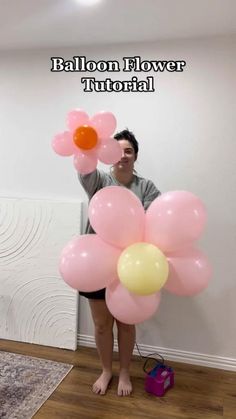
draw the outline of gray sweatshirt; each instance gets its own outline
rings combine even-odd
[[[112,174],[113,173],[106,173],[101,171],[95,170],[94,172],[84,175],[78,173],[78,177],[80,182],[87,194],[89,199],[90,200],[95,193],[99,190],[105,187],[110,186],[125,186],[118,182]],[[126,185],[127,189],[131,190],[140,200],[145,210],[148,208],[151,203],[156,197],[160,195],[160,191],[156,187],[152,181],[141,177],[135,174],[130,184]],[[85,230],[85,234],[90,234],[94,232],[88,220],[88,222]]]

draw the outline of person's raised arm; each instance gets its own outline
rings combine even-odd
[[[78,178],[82,186],[90,199],[91,199],[94,194],[100,189],[103,187],[103,173],[96,169],[96,170],[88,174],[83,175],[79,173],[78,174]]]

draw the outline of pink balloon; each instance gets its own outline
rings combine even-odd
[[[73,141],[73,139],[72,135],[69,131],[65,131],[65,132],[57,134],[53,139],[52,143],[52,147],[56,153],[62,156],[71,156],[76,151],[76,147]]]
[[[122,155],[122,151],[119,142],[111,138],[106,142],[102,142],[98,150],[98,157],[100,161],[106,164],[114,164],[118,162],[121,159]]]
[[[74,166],[78,172],[82,173],[80,174],[85,174],[93,172],[96,169],[98,160],[97,159],[96,153],[94,151],[82,152],[82,151],[74,155]]]
[[[140,201],[134,193],[124,187],[114,186],[109,186],[98,191],[91,199],[88,212],[91,225],[96,232],[101,238],[109,243],[122,248],[134,243],[142,241],[143,237],[145,213]]]
[[[199,238],[204,228],[206,219],[206,213],[203,204],[199,198],[191,193],[186,191],[172,191],[163,194],[154,200],[148,209],[146,213],[145,240],[146,241],[156,245],[158,247],[163,251],[175,251],[190,244],[194,241]]]
[[[77,109],[69,112],[67,116],[67,125],[70,131],[73,131],[77,128],[82,125],[87,125],[89,122],[89,117],[87,113],[82,110],[78,109]]]
[[[118,259],[120,255],[120,250],[108,245],[95,235],[91,234],[89,235],[82,235],[71,240],[64,248],[61,255],[59,269],[64,281],[73,288],[83,291],[89,292],[104,288],[113,281],[116,274],[116,267]]]
[[[212,270],[207,258],[201,251],[195,248],[187,248],[171,254],[167,258],[169,265],[169,276],[164,288],[170,292],[180,296],[190,296],[195,295],[199,293],[205,289],[208,285],[212,272]]]
[[[106,290],[106,302],[107,306],[113,317],[123,323],[130,324],[136,324],[144,321],[151,317],[156,311],[159,305],[160,301],[160,293],[156,293],[149,296],[138,296],[131,293],[119,282],[115,281],[108,286]]]
[[[112,135],[116,128],[116,119],[114,115],[110,112],[106,112],[102,111],[94,115],[90,120],[90,125],[94,127],[95,128],[97,132],[99,137],[109,137]]]

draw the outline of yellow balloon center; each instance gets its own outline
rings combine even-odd
[[[97,143],[98,139],[98,136],[96,130],[92,127],[86,125],[82,126],[81,126],[75,130],[73,137],[74,142],[76,145],[78,147],[85,150],[89,150],[95,147]]]
[[[153,245],[148,243],[140,242],[142,243],[136,243],[128,247],[122,252],[118,261],[118,275],[122,283],[129,291],[139,295],[149,295],[159,291],[163,286],[167,280],[169,271],[167,259],[160,249]]]

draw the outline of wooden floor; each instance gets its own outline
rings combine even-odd
[[[72,370],[34,417],[36,419],[56,419],[61,418],[68,419],[72,418],[91,419],[169,419],[216,419],[222,417],[226,419],[236,419],[236,373],[226,371],[171,362],[167,363],[175,369],[175,386],[161,398],[148,394],[144,390],[143,360],[138,357],[134,357],[131,370],[134,390],[132,396],[126,398],[117,396],[116,391],[118,379],[118,367],[117,354],[114,355],[114,378],[106,396],[94,395],[91,390],[91,386],[100,372],[99,364],[95,349],[81,347],[75,352],[1,340],[0,345],[0,350],[2,350],[74,364]]]

